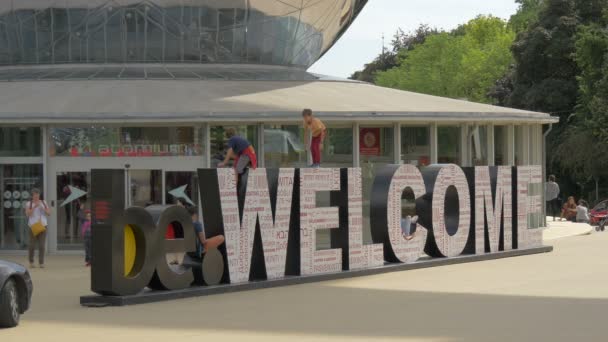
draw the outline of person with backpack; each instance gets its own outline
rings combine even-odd
[[[32,200],[26,203],[25,213],[28,218],[29,234],[28,256],[31,269],[35,267],[34,260],[36,245],[38,246],[38,252],[39,268],[45,268],[44,260],[45,256],[46,239],[48,222],[48,218],[51,214],[51,210],[45,201],[41,199],[41,193],[39,189],[35,188],[31,190]]]

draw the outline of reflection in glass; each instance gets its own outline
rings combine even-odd
[[[50,128],[50,156],[84,157],[146,157],[169,156],[201,156],[204,152],[202,141],[202,129],[193,127],[122,127],[93,126],[89,127],[59,128]]]
[[[508,149],[508,137],[507,133],[508,131],[506,126],[494,126],[494,135],[495,157],[495,165],[499,166],[503,166],[508,165],[507,151]]]
[[[198,177],[196,172],[173,172],[167,171],[165,174],[165,187],[166,197],[165,204],[169,205],[177,203],[178,198],[186,196],[185,203],[187,205],[192,205],[197,206],[199,202],[198,199],[199,188],[198,181]]]
[[[39,127],[0,127],[0,157],[26,157],[41,156],[41,131]]]
[[[480,125],[473,128],[473,132],[471,137],[471,141],[472,151],[471,149],[473,165],[476,166],[488,166],[488,155],[487,151],[488,145],[488,130],[487,126]]]
[[[445,164],[451,163],[461,165],[461,128],[457,126],[440,126],[437,128],[438,136],[438,163]]]
[[[327,129],[327,135],[325,139],[323,149],[321,152],[321,167],[335,167],[342,168],[353,167],[353,127],[332,127],[328,124]]]
[[[527,133],[527,126],[516,125],[515,128],[515,148],[514,152],[515,160],[515,166],[521,166],[525,165],[525,152],[528,147],[524,145],[524,138]]]
[[[430,164],[430,127],[417,127],[401,126],[401,162],[405,164],[410,164],[418,166],[426,166]]]
[[[42,178],[43,166],[41,165],[0,165],[0,191],[1,196],[0,215],[0,249],[26,249],[28,244],[27,218],[23,209],[30,198],[30,190],[35,187],[43,190],[43,182]]]
[[[266,125],[264,128],[264,150],[265,168],[295,167],[305,167],[307,162],[307,155],[303,141],[303,136],[302,127],[295,125]]]
[[[119,2],[110,0],[57,2],[39,0],[35,1],[12,1],[0,11],[0,64],[113,63],[250,63],[308,67],[333,45],[338,36],[346,29],[366,1],[360,0],[323,0],[306,3],[275,0],[225,0],[173,1],[168,0]]]
[[[359,132],[359,146],[360,160],[362,172],[363,194],[364,201],[363,204],[364,220],[363,237],[365,243],[371,243],[370,206],[371,191],[374,179],[377,173],[383,166],[394,163],[394,131],[393,127],[375,127],[361,126]]]
[[[129,182],[128,205],[131,206],[145,207],[157,204],[162,204],[162,170],[129,170],[128,172]]]
[[[57,222],[57,237],[58,249],[62,250],[69,249],[84,249],[84,238],[82,235],[82,227],[85,217],[85,211],[91,209],[87,199],[87,194],[90,188],[90,172],[60,172],[56,174],[57,194]],[[78,198],[73,195],[81,192],[86,194]]]

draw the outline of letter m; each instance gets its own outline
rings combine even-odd
[[[476,237],[475,241],[476,249],[476,254],[482,254],[486,252],[495,252],[499,250],[501,231],[504,243],[504,250],[512,250],[512,168],[507,166],[491,167],[483,166],[479,166],[475,168],[475,231]]]

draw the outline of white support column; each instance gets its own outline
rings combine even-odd
[[[399,123],[395,123],[394,126],[394,160],[395,164],[400,164],[402,163],[401,158],[402,151],[401,150],[401,144],[402,146],[401,137],[401,124]]]
[[[359,123],[355,122],[353,125],[353,166],[356,167],[360,167],[360,158],[359,139],[360,128]]]
[[[515,166],[515,126],[511,124],[507,126],[507,161],[508,165],[513,166]]]
[[[487,161],[489,166],[495,166],[496,162],[495,161],[495,143],[494,126],[493,124],[489,124],[488,126],[487,124],[487,140],[486,144],[487,148]]]
[[[430,164],[437,164],[438,162],[438,128],[436,123],[432,123],[430,127]]]

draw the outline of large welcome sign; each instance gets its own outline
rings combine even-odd
[[[296,169],[291,168],[250,170],[248,175],[238,186],[233,169],[198,169],[203,218],[207,236],[225,235],[225,244],[205,256],[200,264],[185,263],[178,266],[170,265],[165,256],[169,253],[185,254],[196,250],[196,238],[190,216],[184,208],[176,206],[157,208],[124,208],[124,170],[92,170],[93,245],[92,291],[105,296],[121,296],[137,294],[146,287],[163,291],[178,290],[198,286],[245,283],[376,268],[398,263],[407,264],[418,262],[424,252],[432,258],[448,258],[538,247],[542,245],[541,229],[528,229],[528,217],[533,214],[541,215],[541,197],[528,192],[532,186],[540,187],[542,180],[541,166],[461,168],[452,164],[430,166],[421,170],[411,165],[389,165],[377,172],[369,199],[363,197],[361,170],[357,168],[329,169],[318,168]],[[404,238],[401,225],[402,214],[402,198],[405,191],[414,195],[418,219],[413,237]],[[369,201],[372,244],[365,244],[363,240],[364,204]],[[330,248],[319,250],[317,246],[317,233],[321,230],[330,230]],[[165,233],[169,224],[180,228],[181,233],[176,239],[166,240]],[[317,206],[317,195],[321,192],[330,192],[330,206]],[[213,277],[204,277],[206,272],[220,275]]]

